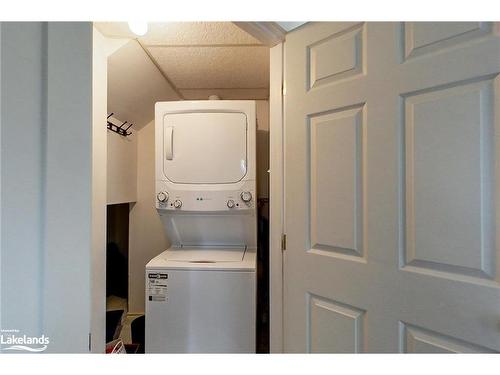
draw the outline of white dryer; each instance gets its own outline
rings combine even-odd
[[[184,101],[157,103],[155,108],[156,166],[156,207],[172,246],[149,262],[146,267],[146,353],[167,353],[192,352],[213,353],[255,352],[256,244],[256,166],[255,151],[256,125],[254,101]]]

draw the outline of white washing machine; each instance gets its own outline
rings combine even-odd
[[[146,264],[146,353],[255,353],[256,285],[256,250],[257,240],[255,139],[256,135],[255,101],[183,101],[157,103],[155,108],[156,144],[156,207],[172,246]]]

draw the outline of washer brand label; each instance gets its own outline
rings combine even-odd
[[[148,273],[148,278],[151,279],[168,279],[168,274],[160,273],[150,273],[149,275]]]
[[[148,273],[148,286],[147,284],[148,291],[148,297],[149,301],[164,302],[168,301],[167,288],[168,290],[167,284],[168,274],[164,273]]]

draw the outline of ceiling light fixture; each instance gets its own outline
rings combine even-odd
[[[133,22],[128,22],[128,26],[129,28],[135,35],[140,36],[144,36],[148,31],[148,23],[146,22],[139,22],[135,21]]]

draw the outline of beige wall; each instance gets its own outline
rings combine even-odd
[[[110,136],[106,129],[108,85],[107,87],[108,59],[109,55],[126,42],[122,39],[112,39],[104,37],[94,26],[92,32],[92,222],[91,283],[91,351],[97,353],[103,353],[105,349],[106,273],[106,205],[109,201],[110,186],[116,194],[116,198],[123,198],[124,186],[117,190],[113,189],[123,173],[121,159],[131,159],[127,156],[132,153],[120,146],[118,141],[114,140],[110,141]],[[135,179],[136,163],[133,167],[134,175],[126,185],[133,184],[135,191],[136,177]],[[115,137],[121,137],[114,133]]]
[[[131,202],[135,202],[137,198],[137,136],[136,131],[132,130],[132,134],[127,137],[122,136],[109,130],[107,132],[107,204],[114,204]]]
[[[144,313],[145,286],[144,279],[146,263],[155,256],[167,249],[169,245],[158,214],[154,206],[155,190],[155,131],[154,120],[137,132],[137,202],[132,205],[130,213],[129,246],[129,313]]]
[[[144,313],[145,286],[144,279],[146,263],[151,259],[169,247],[169,243],[154,205],[155,193],[155,129],[154,120],[137,132],[137,201],[132,207],[130,217],[129,266],[129,313]],[[268,197],[269,141],[269,101],[260,100],[256,102],[257,123],[257,163],[258,197]]]
[[[256,103],[257,131],[257,189],[259,198],[268,198],[269,194],[269,176],[268,172],[269,168],[269,102],[266,100],[258,100]]]

